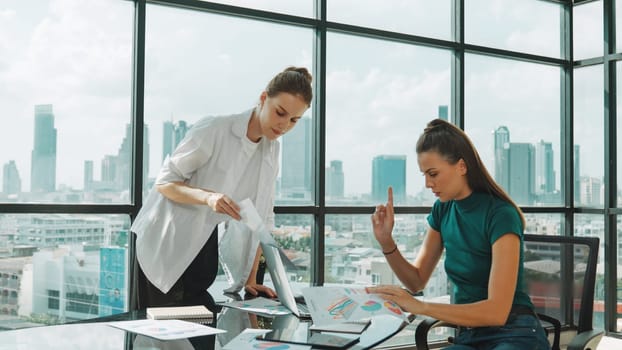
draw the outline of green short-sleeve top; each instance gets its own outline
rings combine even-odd
[[[454,287],[453,294],[455,303],[459,304],[472,303],[487,299],[488,295],[488,285],[492,259],[492,246],[497,239],[506,234],[516,234],[520,239],[520,254],[517,284],[513,302],[514,305],[524,305],[534,308],[525,289],[523,278],[523,229],[520,215],[513,205],[488,193],[474,192],[463,200],[451,200],[446,202],[436,201],[428,218],[428,222],[431,228],[440,232],[445,252],[445,268],[448,276]]]

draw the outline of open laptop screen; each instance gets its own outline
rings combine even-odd
[[[291,311],[295,315],[299,317],[303,316],[300,311],[296,303],[295,297],[287,276],[285,268],[279,252],[278,248],[272,245],[261,242],[261,247],[266,261],[266,265],[269,272],[278,297],[281,303]]]

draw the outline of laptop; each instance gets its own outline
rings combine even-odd
[[[266,266],[269,272],[277,294],[279,301],[295,315],[300,318],[308,319],[312,318],[305,304],[303,303],[304,299],[295,297],[291,286],[287,277],[285,267],[278,248],[270,244],[260,242],[261,246],[266,262]]]

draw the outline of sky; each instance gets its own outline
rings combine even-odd
[[[84,160],[93,160],[97,180],[103,156],[117,153],[131,116],[132,2],[112,0],[40,0],[35,3],[9,0],[0,3],[0,112],[5,127],[0,130],[0,165],[15,159],[22,181],[22,190],[30,190],[30,155],[33,145],[35,104],[53,104],[58,139],[57,152],[57,186],[63,184],[82,189]],[[155,175],[161,163],[161,126],[165,120],[194,122],[202,116],[235,113],[252,107],[269,78],[289,64],[312,67],[313,33],[308,29],[148,5],[145,80],[145,119],[150,131],[150,177]],[[368,193],[371,187],[371,159],[378,154],[406,154],[408,193],[415,194],[423,185],[413,147],[426,122],[437,116],[438,105],[450,105],[450,51],[361,38],[330,32],[327,41],[327,163],[334,159],[343,160],[347,194]],[[500,124],[509,127],[512,142],[553,142],[559,187],[559,70],[553,67],[466,54],[465,69],[465,127],[492,172],[492,133]],[[559,8],[543,1],[470,0],[465,12],[467,42],[559,58]],[[351,0],[328,2],[328,19],[450,40],[450,1],[395,1],[388,6]],[[602,136],[602,69],[587,68],[576,72],[575,94],[582,96],[575,104],[575,143],[582,144],[581,173],[602,177],[603,161],[598,141]],[[602,1],[580,6],[575,15],[575,58],[596,56],[601,53]],[[224,3],[257,6],[267,10],[285,8],[286,13],[311,17],[312,2],[231,0]],[[392,18],[383,23],[378,18]]]

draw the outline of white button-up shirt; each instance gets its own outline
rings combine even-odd
[[[236,115],[204,118],[194,125],[170,157],[166,159],[159,175],[156,180],[156,185],[173,182],[184,182],[191,186],[225,194],[237,202],[245,198],[235,198],[240,195],[251,198],[268,229],[272,228],[274,221],[273,207],[275,183],[278,171],[279,142],[262,137],[255,152],[244,151],[244,143],[252,110]],[[221,222],[231,220],[229,216],[216,213],[208,205],[191,205],[174,202],[165,197],[154,187],[150,192],[130,230],[137,234],[136,253],[138,262],[149,281],[166,294],[190,264],[207,241],[215,227]],[[258,241],[249,237],[248,255],[254,258]],[[234,276],[238,281],[247,277],[252,265],[244,267],[247,276]],[[258,184],[251,190],[244,184]],[[252,161],[255,157],[260,157],[261,161]]]

